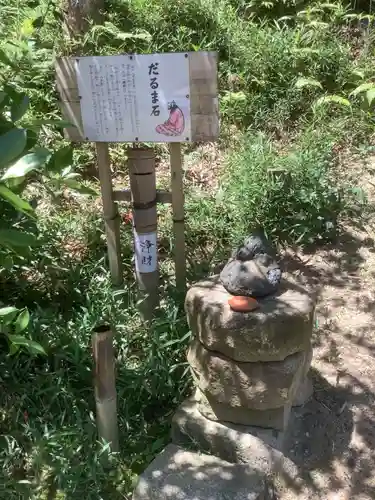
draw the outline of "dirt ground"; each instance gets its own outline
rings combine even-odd
[[[304,485],[301,489],[296,482],[291,481],[289,492],[283,499],[366,500],[375,499],[375,244],[375,214],[363,227],[358,227],[353,222],[347,225],[346,231],[334,246],[310,255],[290,255],[287,261],[287,269],[300,275],[310,283],[321,288],[317,307],[312,374],[315,390],[313,399],[304,406],[295,411],[290,426],[288,441],[290,448],[288,455],[298,467]],[[355,165],[353,175],[359,179],[369,198],[369,211],[375,202],[375,157],[368,161]]]

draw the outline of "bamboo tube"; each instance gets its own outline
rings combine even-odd
[[[109,325],[103,325],[93,329],[92,341],[93,355],[95,367],[94,372],[94,383],[96,407],[96,416],[99,438],[109,443],[111,451],[117,452],[119,449],[117,416],[117,397],[115,383],[115,370],[113,346],[113,334]]]

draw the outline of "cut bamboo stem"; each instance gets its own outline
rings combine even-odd
[[[176,286],[180,291],[185,291],[186,285],[186,269],[185,246],[185,233],[184,210],[183,170],[182,165],[181,143],[170,143],[171,180],[172,204],[173,214],[174,248],[175,267],[176,279]]]
[[[131,195],[131,191],[127,190],[114,190],[113,193],[114,199],[115,201],[130,202],[132,198]],[[172,196],[170,192],[168,191],[161,190],[157,190],[156,193],[156,199],[157,203],[170,204],[172,201]]]
[[[118,212],[117,205],[114,200],[114,195],[112,187],[109,152],[107,143],[102,143],[96,142],[97,160],[102,197],[104,218],[107,242],[109,266],[113,285],[117,286],[121,286],[123,281],[120,240],[120,218]]]
[[[117,398],[115,382],[115,370],[113,346],[113,334],[109,325],[103,325],[94,329],[92,337],[92,343],[94,363],[94,383],[96,407],[96,418],[99,438],[110,444],[111,451],[115,452],[119,451],[117,412]]]
[[[157,258],[157,205],[155,159],[155,152],[149,148],[129,148],[128,153],[128,161],[133,209],[134,236],[135,250],[135,268],[140,298],[139,309],[144,320],[150,320],[159,304],[159,276]]]

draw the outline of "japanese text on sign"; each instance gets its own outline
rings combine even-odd
[[[149,67],[150,83],[150,87],[152,91],[151,96],[152,108],[151,115],[158,116],[160,115],[159,96],[157,90],[159,86],[158,84],[157,77],[159,74],[158,67],[159,63],[157,61],[156,63],[152,63]]]
[[[136,268],[138,272],[143,273],[154,272],[157,268],[157,243],[156,232],[150,233],[137,233],[134,229],[135,252],[136,264]]]
[[[103,56],[76,58],[76,70],[83,129],[86,140],[110,142],[178,142],[191,139],[189,59],[185,53]]]

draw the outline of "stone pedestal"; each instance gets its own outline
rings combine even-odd
[[[217,275],[193,286],[187,293],[185,305],[188,320],[193,336],[188,353],[188,359],[197,389],[189,416],[194,412],[205,420],[223,425],[234,424],[246,426],[246,434],[254,434],[254,429],[271,429],[268,433],[285,431],[292,406],[304,404],[313,392],[308,373],[312,358],[311,340],[315,302],[314,297],[298,284],[283,279],[277,294],[259,300],[259,309],[246,313],[235,312],[229,307],[228,300],[231,296],[221,284]],[[174,420],[174,435],[178,435],[177,426],[183,434],[181,423],[181,411],[186,412],[186,406],[180,409]],[[192,429],[190,424],[189,436],[193,442],[195,437],[200,438],[198,431]]]
[[[285,432],[293,405],[302,405],[311,396],[312,388],[308,373],[312,357],[311,340],[315,302],[308,292],[298,285],[284,280],[277,294],[259,300],[260,308],[248,313],[235,312],[229,308],[228,300],[231,296],[220,283],[217,276],[194,285],[187,294],[185,306],[193,337],[188,352],[188,359],[196,385],[196,393],[177,410],[172,422],[172,443],[149,466],[140,478],[133,495],[133,500],[184,500],[209,498],[213,500],[274,500],[274,486],[285,489],[291,480],[300,489],[302,484],[298,469],[283,453],[287,446]],[[190,450],[185,451],[176,444]]]
[[[216,457],[184,450],[174,445],[168,445],[155,459],[141,476],[133,494],[133,500],[270,500],[274,498],[273,491],[265,478],[252,469],[249,465],[229,463]]]
[[[250,463],[255,470],[270,475],[275,467],[273,461],[281,457],[281,450],[283,449],[285,436],[284,432],[252,426],[247,426],[216,421],[206,418],[198,409],[198,403],[195,394],[182,404],[175,414],[172,421],[172,441],[176,444],[209,453],[233,463]]]

